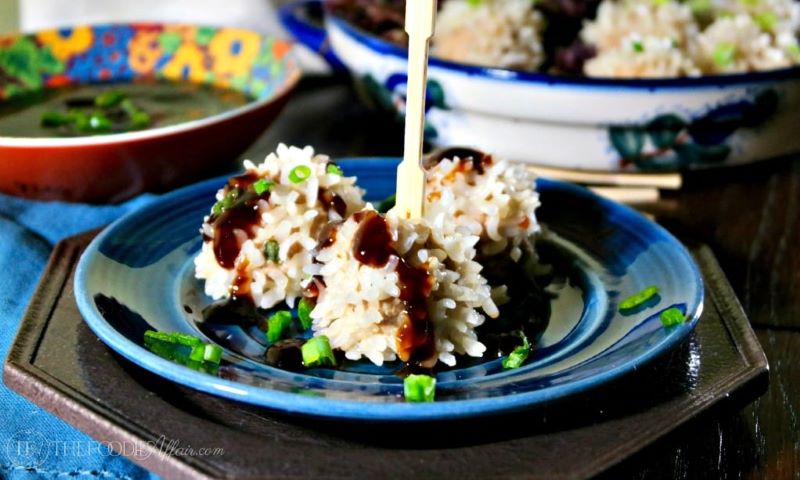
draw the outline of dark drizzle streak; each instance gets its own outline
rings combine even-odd
[[[384,218],[376,212],[358,212],[354,218],[361,223],[354,238],[353,253],[356,259],[363,264],[377,268],[385,266],[393,255],[398,259],[396,270],[400,286],[400,298],[405,304],[407,317],[397,333],[398,357],[410,365],[421,366],[435,358],[435,346],[433,326],[429,317],[426,300],[432,290],[432,280],[426,269],[409,265],[395,250],[389,228]]]
[[[326,209],[335,211],[340,217],[345,218],[347,211],[347,204],[339,195],[321,187],[318,191],[318,196],[321,202]]]
[[[261,177],[252,172],[247,174],[231,178],[226,189],[226,193],[235,190],[239,192],[238,196],[231,207],[227,208],[219,216],[214,216],[209,220],[215,231],[213,242],[215,256],[219,265],[230,270],[235,267],[235,262],[241,250],[241,243],[236,234],[237,229],[242,231],[249,236],[254,235],[254,227],[258,224],[260,217],[258,210],[258,202],[262,199],[269,199],[269,190],[259,196],[249,187]]]
[[[484,174],[486,166],[490,166],[494,161],[492,156],[478,150],[466,147],[452,147],[434,152],[424,159],[423,167],[427,169],[431,168],[435,166],[444,159],[452,159],[457,156],[461,161],[459,169],[462,171],[466,170],[466,164],[470,164],[480,175]]]

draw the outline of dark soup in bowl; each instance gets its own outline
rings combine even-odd
[[[69,137],[127,132],[168,126],[208,117],[234,109],[250,102],[252,98],[244,93],[207,85],[165,80],[139,80],[135,82],[77,85],[34,92],[18,97],[0,106],[0,136],[17,137]]]

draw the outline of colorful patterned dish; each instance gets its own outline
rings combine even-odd
[[[629,208],[597,197],[581,187],[545,180],[539,182],[542,204],[538,217],[552,232],[537,241],[539,253],[569,278],[569,286],[552,303],[550,324],[528,362],[518,369],[503,371],[500,359],[478,359],[438,373],[437,402],[424,404],[403,403],[403,380],[394,374],[397,367],[376,367],[368,361],[346,363],[338,370],[319,368],[293,373],[254,360],[261,346],[238,326],[218,335],[226,350],[218,376],[202,373],[160,358],[142,346],[145,330],[178,331],[207,338],[195,323],[211,300],[203,294],[203,285],[194,278],[194,259],[202,242],[197,230],[197,219],[205,215],[225,177],[184,188],[117,222],[97,238],[86,251],[76,273],[75,296],[82,315],[100,339],[129,360],[168,379],[208,393],[286,412],[346,419],[400,421],[460,418],[518,410],[590,389],[633,370],[675,346],[694,329],[703,303],[703,282],[689,252],[666,231]],[[371,202],[393,193],[398,159],[356,159],[337,161],[347,175],[357,175]],[[617,311],[621,300],[651,284],[660,286],[660,300],[656,306],[623,314]],[[675,306],[686,314],[687,322],[664,328],[658,313]]]
[[[516,160],[560,167],[600,170],[673,170],[734,165],[800,152],[800,136],[795,134],[800,122],[800,67],[748,74],[671,79],[629,80],[577,78],[472,66],[432,58],[429,69],[427,117],[427,139],[437,146],[469,145]],[[406,51],[330,15],[326,19],[327,42],[338,59],[345,64],[370,102],[399,113],[404,109],[406,81]],[[283,23],[291,32],[304,17],[299,12],[319,6],[319,0],[303,0],[284,6],[284,16],[293,15],[296,21]],[[296,37],[301,42],[310,36],[305,33]],[[315,26],[305,20],[305,31]]]
[[[235,158],[264,130],[280,111],[300,76],[299,68],[290,52],[290,43],[240,29],[154,24],[119,24],[115,25],[85,26],[0,37],[0,104],[34,91],[78,84],[133,81],[144,77],[205,84],[234,90],[253,96],[253,102],[220,114],[168,127],[105,136],[66,138],[32,138],[0,136],[0,191],[37,198],[91,201],[117,201],[145,190],[166,188],[197,179],[219,170],[222,161]]]

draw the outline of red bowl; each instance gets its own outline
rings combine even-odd
[[[209,117],[165,127],[127,133],[67,138],[28,138],[0,136],[0,191],[31,198],[94,202],[119,201],[146,190],[164,190],[208,176],[225,166],[225,162],[243,152],[269,125],[281,110],[300,77],[300,68],[290,52],[290,43],[240,29],[151,24],[121,24],[117,25],[91,26],[0,37],[0,54],[4,50],[12,55],[0,55],[0,103],[31,91],[68,85],[153,78],[187,81],[234,89],[252,96],[254,100],[243,106]]]

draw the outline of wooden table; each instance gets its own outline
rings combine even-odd
[[[606,478],[740,478],[767,479],[800,478],[800,157],[763,163],[755,166],[687,175],[682,191],[668,194],[663,201],[649,209],[661,224],[680,237],[706,243],[712,247],[752,323],[770,362],[770,386],[766,394],[740,412],[697,421],[637,455],[607,474]],[[346,83],[333,84],[325,80],[304,80],[299,94],[291,102],[279,122],[247,154],[257,160],[280,142],[299,145],[310,144],[333,156],[398,155],[402,154],[402,127],[387,116],[372,114],[358,103]],[[334,112],[330,115],[309,115],[309,111]]]

